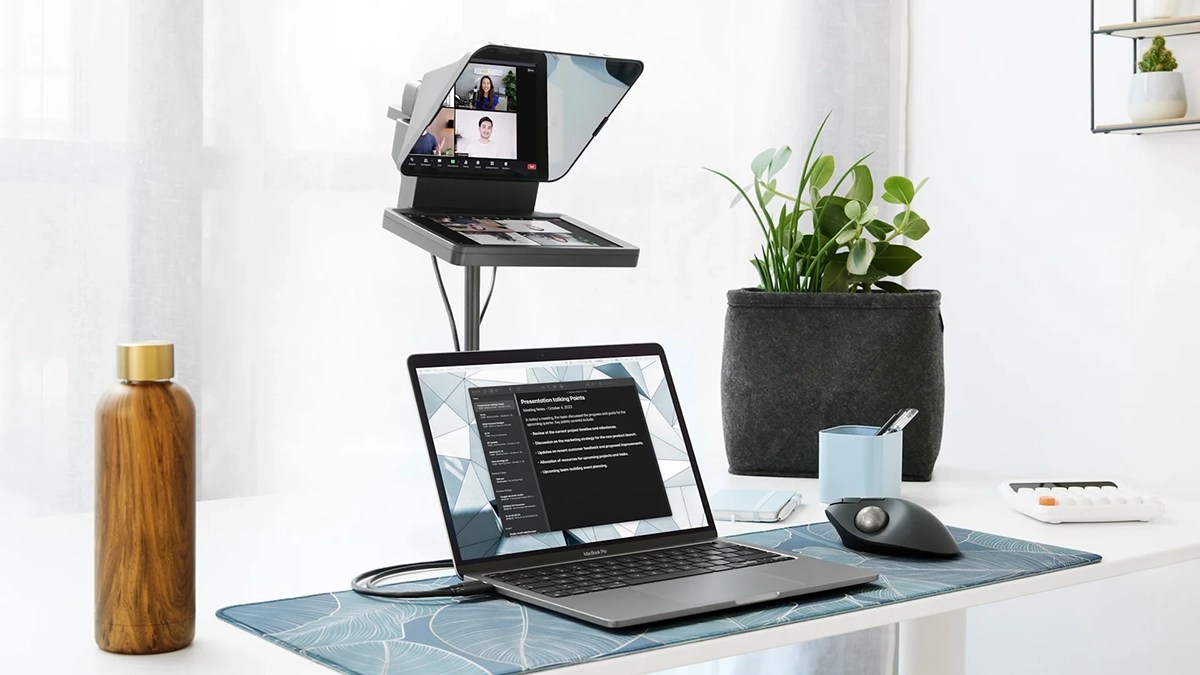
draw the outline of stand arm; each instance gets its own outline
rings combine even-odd
[[[481,272],[479,266],[464,266],[465,278],[464,321],[465,343],[463,347],[465,351],[476,351],[480,349],[481,296],[480,291]]]

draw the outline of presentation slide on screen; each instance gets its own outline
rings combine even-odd
[[[472,388],[468,390],[497,502],[497,510],[506,536],[512,536],[671,516],[671,510],[634,380],[620,379]]]

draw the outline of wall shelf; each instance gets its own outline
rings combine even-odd
[[[1151,122],[1134,122],[1096,125],[1096,37],[1130,38],[1132,42],[1132,73],[1137,74],[1139,40],[1161,35],[1165,37],[1200,34],[1200,16],[1176,17],[1143,21],[1137,21],[1137,0],[1131,0],[1133,22],[1096,26],[1096,0],[1091,0],[1091,19],[1089,25],[1091,44],[1091,131],[1095,134],[1129,134],[1136,135],[1200,130],[1200,118],[1192,117],[1158,120]]]
[[[1200,16],[1191,16],[1107,25],[1094,29],[1093,33],[1097,35],[1107,35],[1137,39],[1153,37],[1159,35],[1166,37],[1200,33]]]
[[[1162,120],[1148,123],[1138,123],[1134,122],[1117,124],[1101,125],[1097,126],[1093,129],[1094,133],[1146,134],[1153,133],[1163,133],[1195,130],[1200,129],[1200,117],[1183,118]]]

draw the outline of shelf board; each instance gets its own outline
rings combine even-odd
[[[1094,30],[1093,34],[1102,34],[1136,39],[1143,38],[1148,38],[1160,35],[1165,37],[1200,33],[1200,16],[1190,16],[1117,24],[1105,25]]]
[[[1104,125],[1098,125],[1093,129],[1093,133],[1110,133],[1133,134],[1163,133],[1195,130],[1200,129],[1200,117],[1170,119],[1151,122],[1138,122]]]

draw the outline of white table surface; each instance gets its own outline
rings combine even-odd
[[[177,652],[143,658],[102,653],[93,642],[92,518],[91,514],[1,520],[0,588],[6,601],[0,624],[0,662],[6,672],[139,673],[318,673],[331,671],[217,619],[214,612],[223,606],[346,589],[350,576],[385,564],[448,557],[449,552],[427,469],[392,483],[403,488],[336,494],[283,495],[202,501],[198,508],[197,630],[193,646]],[[940,466],[932,483],[905,483],[902,494],[930,509],[947,524],[1098,553],[1105,558],[1098,564],[834,616],[576,666],[560,672],[651,671],[896,623],[939,616],[975,606],[1200,558],[1200,503],[1165,499],[1166,514],[1150,523],[1048,525],[1010,510],[996,494],[996,485],[1005,477]],[[805,502],[782,526],[824,521],[823,507],[815,502],[816,480],[711,476],[707,488],[712,493],[718,486],[800,490]],[[721,524],[718,529],[725,535],[780,525]]]

